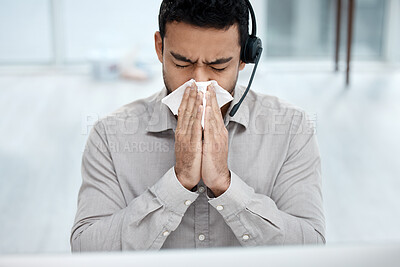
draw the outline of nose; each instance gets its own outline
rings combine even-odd
[[[206,67],[207,66],[197,66],[194,68],[193,75],[193,79],[197,81],[195,82],[205,82],[210,80],[210,78],[207,72]]]

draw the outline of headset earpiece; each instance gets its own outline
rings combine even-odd
[[[263,51],[261,39],[256,36],[256,20],[254,12],[249,0],[245,0],[249,10],[251,16],[252,22],[252,31],[241,50],[241,60],[245,63],[255,63],[252,73],[247,87],[245,91],[239,101],[232,108],[229,114],[232,118],[239,108],[250,88],[257,69],[258,64],[261,57],[262,49]]]
[[[262,50],[262,43],[261,39],[255,36],[250,35],[246,41],[241,54],[241,60],[245,63],[255,63],[257,58],[261,52]]]

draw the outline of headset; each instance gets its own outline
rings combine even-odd
[[[232,118],[239,108],[244,99],[248,92],[253,81],[258,64],[263,50],[262,43],[261,39],[256,36],[256,20],[254,11],[251,4],[249,0],[244,0],[246,3],[251,16],[252,24],[252,31],[241,50],[241,60],[245,63],[255,63],[252,73],[247,87],[244,93],[239,102],[234,105],[229,114]]]

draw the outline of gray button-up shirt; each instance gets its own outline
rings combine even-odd
[[[122,107],[108,116],[97,121],[91,130],[82,158],[82,185],[79,192],[77,213],[71,236],[72,251],[97,251],[175,248],[191,248],[229,246],[244,246],[319,243],[325,243],[324,233],[325,227],[322,204],[320,158],[315,132],[311,121],[304,111],[275,97],[250,91],[234,117],[227,115],[234,104],[238,102],[245,88],[238,85],[224,121],[229,133],[228,167],[231,173],[231,184],[227,191],[215,198],[210,190],[201,182],[191,191],[183,187],[177,179],[174,169],[175,162],[174,137],[177,120],[167,106],[160,102],[167,94],[166,88],[148,98],[135,101]]]

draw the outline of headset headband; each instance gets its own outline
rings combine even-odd
[[[252,27],[251,36],[256,36],[257,28],[256,23],[256,19],[254,11],[252,6],[249,0],[245,0],[246,3],[248,7],[248,9],[250,12],[252,23]]]

